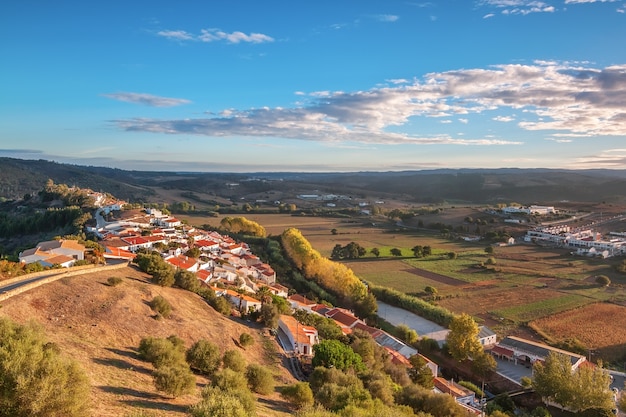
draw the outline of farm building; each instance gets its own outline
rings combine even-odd
[[[512,336],[508,336],[491,349],[492,354],[501,358],[505,358],[518,364],[530,367],[537,361],[544,361],[548,357],[549,353],[553,352],[563,354],[569,357],[572,365],[572,370],[576,369],[586,360],[585,356],[552,347],[547,345],[524,339]]]

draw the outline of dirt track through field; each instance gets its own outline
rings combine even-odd
[[[443,275],[432,272],[419,268],[409,268],[402,271],[406,272],[444,284],[452,286],[459,286],[466,285],[467,282]]]

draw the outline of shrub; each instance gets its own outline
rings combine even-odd
[[[274,391],[275,384],[273,375],[271,371],[265,367],[255,364],[250,364],[246,369],[246,376],[250,389],[255,392],[262,395],[268,395]]]
[[[169,339],[155,338],[150,337],[141,339],[138,350],[140,358],[152,363],[157,368],[168,365],[183,364],[185,363],[184,351]]]
[[[223,356],[223,365],[225,369],[230,369],[236,372],[243,372],[246,368],[246,362],[243,356],[239,350],[227,350]]]
[[[477,397],[482,398],[484,397],[484,392],[476,385],[468,381],[459,381],[459,385],[460,385],[472,391],[476,394]]]
[[[157,390],[162,391],[174,397],[175,397],[192,392],[196,382],[195,377],[189,368],[187,364],[176,364],[158,367],[154,374],[154,380]]]
[[[239,338],[239,342],[241,346],[245,348],[250,346],[254,344],[255,340],[254,339],[250,334],[246,333],[242,333]]]
[[[220,371],[215,373],[212,382],[212,386],[219,388],[226,391],[233,391],[248,390],[248,383],[245,376],[241,373],[236,372],[230,369],[224,369]]]
[[[300,382],[295,384],[284,387],[281,392],[281,397],[295,406],[301,408],[312,406],[314,402],[313,392],[307,382]]]
[[[486,265],[495,265],[496,263],[496,259],[493,257],[489,257],[485,262]]]
[[[160,315],[165,318],[170,318],[172,308],[169,302],[163,297],[159,295],[159,296],[154,297],[152,301],[150,301],[149,305],[153,311],[157,312]]]
[[[255,417],[256,400],[250,391],[246,388],[238,390],[224,389],[214,386],[208,386],[202,392],[202,401],[191,407],[191,413],[192,417]]]
[[[61,356],[60,351],[54,344],[46,343],[42,329],[34,324],[18,325],[6,318],[0,318],[0,416],[28,416],[37,417],[60,416],[76,417],[88,415],[90,386],[87,376],[77,363],[71,359]]]
[[[118,285],[122,283],[122,278],[118,277],[110,277],[107,279],[107,283],[108,285],[113,287]]]
[[[206,375],[211,376],[220,367],[221,361],[221,353],[219,347],[216,345],[203,339],[193,344],[186,354],[187,361],[192,368]]]
[[[611,282],[611,280],[605,275],[600,275],[596,277],[596,283],[597,283],[602,286],[609,286]]]

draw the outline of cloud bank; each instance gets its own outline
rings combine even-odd
[[[229,33],[218,29],[212,28],[210,29],[202,29],[199,34],[195,34],[182,30],[164,30],[157,32],[157,36],[163,37],[168,39],[182,42],[185,41],[198,41],[208,43],[222,41],[233,44],[244,43],[251,43],[256,44],[260,43],[273,42],[274,38],[264,34],[258,33],[252,33],[248,34],[238,31]]]
[[[626,65],[612,66],[598,69],[574,64],[561,64],[550,62],[538,62],[532,65],[500,65],[485,69],[470,69],[427,74],[420,80],[401,83],[396,79],[391,86],[356,92],[314,92],[298,98],[305,99],[298,108],[259,108],[242,110],[230,109],[203,118],[172,120],[137,118],[113,121],[118,127],[126,131],[201,135],[211,137],[265,137],[324,142],[350,142],[376,144],[446,144],[469,145],[507,145],[520,143],[490,137],[475,139],[461,139],[445,134],[409,132],[408,123],[417,119],[454,118],[466,124],[474,117],[497,111],[498,116],[488,115],[491,120],[510,123],[518,119],[517,128],[528,131],[545,131],[547,135],[560,134],[581,137],[626,135]]]
[[[190,100],[178,98],[171,98],[152,95],[151,94],[127,92],[119,92],[115,93],[102,94],[103,96],[114,100],[143,105],[154,107],[172,107],[191,103]]]

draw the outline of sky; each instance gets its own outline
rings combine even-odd
[[[0,3],[0,156],[135,170],[226,172],[269,172],[292,171],[323,172],[424,170],[446,168],[503,168],[626,169],[626,0],[384,0],[179,0],[175,1],[5,0]]]

